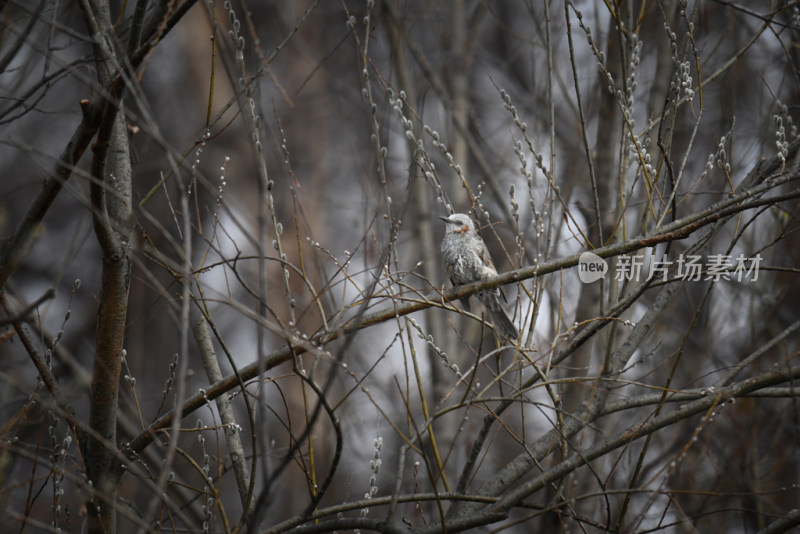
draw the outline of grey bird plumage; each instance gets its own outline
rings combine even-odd
[[[451,281],[455,286],[479,281],[498,275],[485,244],[477,231],[473,222],[469,216],[457,213],[447,217],[440,217],[446,224],[446,230],[441,249],[445,268]],[[503,336],[513,340],[519,336],[516,328],[506,314],[500,302],[501,289],[495,288],[478,292],[477,296],[489,312],[497,332]],[[469,309],[465,298],[465,307]]]

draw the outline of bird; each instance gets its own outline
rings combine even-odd
[[[466,214],[456,213],[446,217],[440,217],[447,225],[441,248],[444,266],[451,281],[455,286],[481,281],[498,275],[486,245],[478,233],[472,219]],[[513,340],[518,338],[518,331],[503,309],[500,300],[502,293],[499,287],[478,291],[477,296],[489,312],[496,330],[500,335]],[[466,297],[462,301],[469,310]]]

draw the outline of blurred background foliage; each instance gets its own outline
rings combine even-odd
[[[92,177],[90,145],[13,263],[9,242],[86,115],[87,103],[109,95],[98,74],[98,35],[86,23],[87,13],[107,9],[124,88],[122,103],[130,144],[131,238],[122,244],[132,259],[119,398],[117,446],[130,463],[118,488],[119,529],[212,531],[359,528],[379,530],[461,528],[627,532],[756,531],[790,515],[798,500],[797,322],[798,318],[797,121],[800,9],[796,2],[650,1],[574,2],[446,0],[325,1],[21,2],[0,2],[0,230],[9,274],[3,289],[17,311],[39,302],[24,318],[6,310],[0,335],[2,440],[0,505],[15,531],[84,531],[89,499],[85,460],[62,405],[55,406],[12,322],[27,330],[81,422],[88,418],[104,260],[94,229],[90,184],[103,179],[108,196],[120,191],[115,176]],[[614,280],[620,251],[608,257],[612,276],[592,285],[580,283],[576,263],[506,286],[510,309],[523,333],[516,347],[497,349],[474,298],[470,317],[445,308],[437,292],[448,285],[439,254],[443,214],[469,211],[479,222],[499,272],[533,266],[657,233],[673,221],[720,212],[718,204],[771,178],[781,182],[758,192],[784,198],[738,213],[657,248],[630,248],[631,254],[762,256],[758,280],[682,281],[646,287],[644,280]],[[206,316],[223,376],[250,368],[246,387],[228,386],[253,480],[249,511],[238,491],[217,404],[201,402],[184,415],[180,437],[163,429],[153,444],[133,453],[125,447],[179,401],[198,396],[210,385],[195,341],[181,345],[191,329],[182,313],[185,261],[191,265],[192,320]],[[484,509],[449,510],[452,491],[509,499],[515,488],[677,405],[706,397],[743,360],[738,380],[785,372],[751,391],[724,396],[702,415],[681,417],[552,480],[494,516]],[[126,50],[138,9],[144,10],[144,39],[137,51]],[[601,389],[604,408],[570,434],[565,420],[580,420]],[[400,319],[390,311],[424,296],[435,303]],[[489,485],[526,455],[537,460],[499,486]],[[349,502],[354,509],[329,509],[317,525],[308,512]],[[606,375],[614,354],[633,343],[635,347]],[[551,435],[551,449],[540,460],[535,444]],[[367,500],[402,495],[401,504]],[[622,310],[614,306],[642,288]]]

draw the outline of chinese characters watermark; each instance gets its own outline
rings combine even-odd
[[[673,280],[696,281],[757,281],[759,276],[759,268],[762,258],[759,253],[752,257],[747,257],[741,254],[735,257],[723,254],[711,254],[704,261],[701,255],[681,254],[674,260],[670,260],[665,257],[651,261],[647,265],[643,256],[622,255],[618,257],[614,276],[617,281],[637,281],[654,279],[664,281]],[[607,262],[602,258],[591,252],[585,252],[580,256],[578,274],[582,283],[590,283],[604,277],[609,269]]]

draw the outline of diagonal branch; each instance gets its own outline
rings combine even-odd
[[[241,369],[238,376],[231,375],[213,384],[202,393],[189,398],[182,408],[183,415],[187,415],[218,396],[238,386],[241,380],[250,380],[298,355],[314,349],[309,345],[312,341],[319,346],[356,331],[418,311],[433,307],[449,308],[449,303],[488,288],[541,276],[578,265],[580,256],[576,254],[545,263],[509,271],[483,281],[419,295],[416,299],[408,298],[405,303],[390,306],[370,314],[360,315],[332,331],[309,340],[291,338],[292,346],[284,345],[264,358]],[[688,216],[662,228],[659,232],[593,250],[600,257],[607,258],[654,246],[658,244],[688,237],[698,230],[736,213],[781,201],[800,198],[800,189],[781,195],[744,202],[779,185],[798,179],[798,173],[793,172],[775,177],[718,203],[702,212]],[[150,444],[158,431],[169,426],[175,412],[166,412],[129,443],[131,452],[139,452]],[[754,169],[764,179],[774,170],[772,158]],[[800,143],[795,143],[795,149]]]

